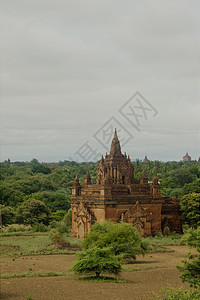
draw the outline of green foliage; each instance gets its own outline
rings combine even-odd
[[[19,204],[23,202],[25,200],[25,196],[24,193],[21,192],[2,184],[0,186],[0,204],[10,206],[15,207]]]
[[[62,210],[66,212],[70,207],[69,201],[71,196],[68,190],[66,192],[63,188],[62,190],[58,190],[54,192],[50,191],[47,191],[35,193],[30,195],[30,198],[34,198],[36,199],[44,202],[52,212],[60,211]]]
[[[185,184],[182,190],[182,195],[185,195],[191,193],[200,193],[200,179],[198,179],[194,180],[192,183],[186,184]]]
[[[49,174],[51,173],[51,169],[48,167],[42,164],[34,164],[31,169],[33,173],[38,173]]]
[[[79,281],[95,282],[112,283],[126,283],[128,282],[124,279],[118,277],[102,276],[97,277],[91,276],[86,276],[78,278]]]
[[[35,158],[33,158],[30,163],[32,164],[30,165],[38,165],[39,163],[39,161]]]
[[[185,290],[181,289],[183,288],[176,289],[168,287],[166,287],[162,289],[161,293],[165,295],[159,296],[158,296],[154,299],[169,300],[196,300],[200,299],[200,290],[190,290],[192,289]]]
[[[88,233],[83,242],[83,249],[86,250],[96,247],[100,248],[109,247],[114,255],[118,256],[122,259],[136,259],[136,255],[141,254],[145,254],[148,249],[148,243],[143,239],[141,237],[136,228],[133,227],[132,224],[124,223],[114,223],[107,221],[101,224],[95,223],[92,227],[91,233]]]
[[[39,223],[44,223],[42,224],[48,225],[51,219],[51,215],[50,211],[47,207],[44,202],[38,200],[32,199],[28,199],[30,200],[27,200],[19,206],[17,210],[17,214],[16,218],[19,223],[27,225],[29,224],[31,225]]]
[[[56,248],[61,249],[63,249],[70,246],[70,243],[66,241],[62,235],[58,232],[53,230],[50,235],[51,238],[53,243],[54,244]]]
[[[96,278],[97,276],[98,278],[101,273],[111,273],[118,274],[121,270],[121,264],[119,260],[114,256],[113,251],[109,248],[100,248],[95,246],[95,247],[86,250],[78,254],[78,258],[72,268],[75,273],[80,274],[96,274]]]
[[[189,260],[187,261],[183,261],[184,265],[185,266],[178,266],[179,271],[183,272],[183,274],[179,277],[181,278],[183,282],[188,282],[190,286],[196,288],[200,289],[200,228],[199,226],[196,230],[192,229],[190,229],[188,234],[184,237],[184,240],[186,240],[188,245],[192,247],[195,247],[199,253],[198,254],[196,260],[193,255],[189,254],[188,256]]]
[[[36,225],[35,223],[32,227],[32,231],[35,232],[46,232],[50,230],[47,226],[42,223],[37,223]]]
[[[71,230],[72,222],[72,211],[70,208],[67,213],[64,217],[62,221],[58,222],[57,227],[57,231],[58,229],[59,233],[64,234],[62,233],[67,233],[69,234]]]
[[[174,250],[167,248],[165,247],[167,246],[176,246],[184,243],[185,242],[181,241],[182,235],[177,234],[172,232],[171,234],[167,236],[163,236],[161,232],[157,232],[159,233],[156,233],[155,237],[149,237],[145,238],[145,241],[149,243],[150,247],[150,252],[170,252]]]
[[[182,212],[182,218],[188,225],[192,227],[197,228],[197,226],[200,226],[200,193],[192,193],[184,196],[180,199],[180,203]]]
[[[23,194],[28,195],[32,193],[34,193],[41,189],[42,185],[42,182],[38,178],[32,177],[27,179],[22,179],[16,180],[8,184],[7,183],[7,187],[23,193]]]
[[[58,210],[54,212],[52,212],[52,216],[55,221],[61,221],[64,217],[64,216],[66,213],[66,211],[64,210]]]
[[[9,206],[0,205],[1,215],[2,221],[2,225],[4,225],[4,226],[9,224],[13,224],[15,220],[15,212],[13,208]]]

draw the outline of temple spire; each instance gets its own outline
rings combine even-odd
[[[78,175],[76,174],[75,180],[73,186],[80,186],[79,179],[78,180]]]
[[[148,183],[148,177],[147,177],[144,169],[143,168],[142,174],[140,180],[140,184],[143,185],[147,185]]]
[[[116,156],[121,155],[121,148],[119,140],[117,135],[117,131],[115,127],[115,129],[114,138],[113,138],[111,146],[110,153],[112,156]]]
[[[158,185],[158,180],[156,175],[156,171],[153,179],[152,182],[154,185]]]
[[[86,176],[84,178],[84,182],[83,186],[86,186],[91,184],[91,177],[89,171],[87,170]]]

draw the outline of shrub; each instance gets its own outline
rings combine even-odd
[[[76,274],[96,274],[96,277],[100,277],[99,276],[102,272],[105,273],[111,273],[118,274],[121,270],[121,264],[117,258],[114,255],[111,249],[109,248],[104,248],[94,247],[90,249],[89,249],[78,254],[78,258],[73,267],[72,268]]]
[[[86,250],[90,249],[94,247],[102,248],[109,247],[114,255],[118,256],[122,259],[131,259],[129,258],[136,259],[136,255],[141,254],[145,254],[149,248],[148,243],[143,239],[141,237],[137,229],[132,226],[132,224],[124,223],[115,223],[107,221],[101,224],[97,223],[94,224],[90,233],[87,234],[83,242],[83,249]]]
[[[51,234],[50,235],[51,238],[53,243],[54,244],[56,248],[61,249],[68,247],[70,247],[70,243],[66,241],[60,233],[55,230],[52,230]]]
[[[183,274],[179,277],[181,278],[183,282],[188,282],[190,286],[195,288],[200,289],[200,228],[199,226],[196,230],[192,229],[191,228],[189,232],[184,238],[184,239],[190,247],[194,247],[196,248],[198,252],[197,259],[194,259],[193,255],[190,254],[188,255],[189,261],[183,261],[184,265],[185,266],[178,266],[179,271],[183,272]]]
[[[52,216],[55,221],[61,221],[64,217],[66,213],[66,211],[64,210],[58,210],[54,212],[52,212]]]
[[[180,199],[180,203],[182,212],[182,218],[190,227],[197,228],[199,225],[200,227],[200,193],[192,193],[184,196]]]
[[[35,232],[45,232],[49,231],[49,228],[45,225],[42,223],[37,223],[39,224],[35,224],[32,226],[32,230]]]
[[[28,199],[30,200],[27,200],[20,205],[17,210],[17,215],[16,219],[19,223],[27,225],[29,224],[31,225],[39,223],[44,223],[42,224],[48,225],[51,219],[51,215],[50,211],[47,207],[44,202],[38,200],[32,199]]]
[[[9,206],[0,205],[0,208],[2,220],[2,225],[4,225],[4,226],[9,224],[13,224],[15,220],[15,216],[16,214],[13,208]]]
[[[157,299],[168,300],[195,300],[200,299],[200,290],[195,290],[187,289],[189,290],[184,290],[181,288],[177,289],[169,288],[163,288],[162,290],[163,296],[157,296],[156,300]]]
[[[63,220],[57,223],[57,229],[61,234],[65,233],[69,234],[71,230],[72,222],[72,211],[70,208],[67,213],[64,217]]]

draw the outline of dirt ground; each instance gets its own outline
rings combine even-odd
[[[163,286],[169,286],[177,288],[181,286],[188,288],[188,284],[183,284],[179,278],[179,273],[176,268],[176,265],[180,265],[181,260],[185,259],[186,255],[191,249],[185,246],[168,246],[168,248],[173,249],[175,252],[157,253],[153,253],[149,254],[144,257],[139,257],[135,263],[123,266],[125,269],[119,277],[127,280],[127,283],[99,283],[78,281],[74,275],[61,276],[55,277],[33,277],[17,278],[1,279],[1,299],[22,300],[27,299],[27,295],[31,294],[34,300],[62,300],[66,299],[79,300],[93,299],[98,300],[146,299],[155,299],[153,292],[158,293]],[[34,272],[40,271],[45,272],[51,271],[58,272],[65,272],[69,273],[69,269],[72,265],[75,258],[74,255],[42,255],[36,256],[19,257],[14,260],[10,257],[1,258],[1,274],[12,273],[18,274],[29,271]],[[137,271],[129,270],[136,267],[142,269]]]

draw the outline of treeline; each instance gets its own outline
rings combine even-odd
[[[61,220],[70,207],[71,188],[73,183],[77,173],[81,184],[88,169],[89,170],[93,184],[96,184],[97,172],[97,163],[79,163],[67,160],[49,164],[39,163],[37,159],[33,159],[29,162],[15,162],[5,161],[0,164],[0,202],[4,225],[15,222],[24,223],[30,222],[31,218],[47,224],[53,220]],[[163,196],[174,196],[179,197],[191,193],[200,193],[200,163],[196,161],[188,162],[168,162],[152,161],[144,162],[137,160],[133,163],[135,167],[135,183],[139,182],[143,168],[151,181],[156,173],[162,189]]]

